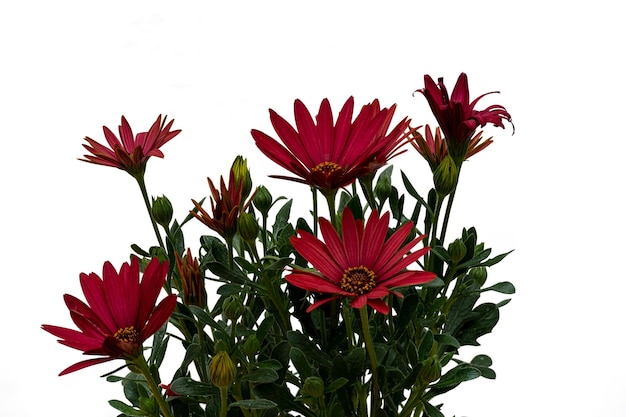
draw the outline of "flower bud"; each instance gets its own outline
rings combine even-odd
[[[263,216],[267,216],[272,204],[272,197],[268,189],[261,185],[257,189],[253,199],[253,204],[255,208],[259,210]]]
[[[251,334],[252,335],[248,336],[244,343],[243,348],[242,350],[245,355],[251,358],[255,356],[258,353],[260,349],[260,343],[256,336],[257,335]]]
[[[223,311],[222,313],[224,317],[234,322],[243,314],[244,307],[238,295],[234,294],[227,297],[224,301],[222,307]]]
[[[209,378],[214,385],[221,388],[227,388],[233,383],[237,375],[237,370],[234,363],[226,351],[218,351],[212,359],[209,365]]]
[[[167,228],[173,216],[173,209],[171,203],[167,197],[161,196],[153,200],[151,212],[154,219],[157,223],[165,228]]]
[[[176,252],[175,254],[176,265],[182,285],[183,301],[186,306],[195,305],[203,308],[207,306],[207,295],[205,287],[205,280],[203,272],[200,268],[198,259],[193,257],[190,248],[183,260]]]
[[[237,156],[234,161],[232,165],[231,169],[234,174],[234,177],[237,184],[242,183],[242,195],[241,200],[244,201],[250,194],[252,187],[252,181],[250,172],[247,166],[247,160],[241,156]]]
[[[238,231],[243,240],[251,245],[255,241],[258,236],[260,229],[256,220],[253,215],[247,212],[242,212],[239,216],[237,225]]]
[[[470,278],[474,280],[478,285],[479,288],[483,286],[486,281],[487,277],[487,271],[486,267],[482,266],[478,266],[480,267],[475,267],[470,269],[469,274]]]
[[[384,203],[390,196],[392,191],[392,187],[390,177],[387,175],[382,175],[378,180],[374,189],[374,193],[381,203]]]
[[[214,351],[217,352],[222,352],[222,351],[226,352],[229,350],[227,342],[221,339],[217,339],[215,342],[214,347]]]
[[[428,383],[438,380],[441,376],[442,367],[437,356],[433,355],[428,358],[421,363],[421,368],[419,372],[419,376],[423,382]]]
[[[316,398],[321,398],[324,394],[324,389],[325,389],[323,380],[318,377],[312,376],[306,378],[301,390],[301,394],[309,397]]]
[[[457,239],[449,245],[448,250],[451,260],[453,264],[458,264],[465,256],[467,252],[467,248],[461,239]]]
[[[450,156],[446,156],[435,170],[433,174],[433,179],[435,188],[438,194],[442,196],[445,196],[451,193],[455,188],[458,176],[458,170],[453,160]]]

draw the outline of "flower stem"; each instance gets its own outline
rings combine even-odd
[[[228,396],[228,388],[226,387],[220,387],[220,396],[221,400],[220,409],[220,417],[225,417],[227,416],[228,406],[227,402]]]
[[[378,376],[376,355],[369,327],[369,323],[367,305],[359,309],[360,316],[364,340],[370,361],[372,374],[371,404],[370,416],[374,416],[378,408],[379,398]]]
[[[160,248],[166,249],[164,245],[156,222],[153,216],[152,211],[151,204],[149,200],[144,178],[143,176],[137,176],[136,179],[141,191],[142,196],[148,212],[151,222],[159,244]]]
[[[144,377],[148,386],[159,406],[164,417],[173,417],[169,406],[164,399],[161,393],[161,391],[154,379],[151,373],[147,363],[143,355],[139,355],[136,359],[132,360],[131,362],[135,367]]]

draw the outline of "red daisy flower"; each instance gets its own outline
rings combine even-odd
[[[163,158],[163,153],[158,149],[181,132],[181,130],[170,131],[174,121],[173,119],[165,126],[166,117],[162,122],[160,114],[148,132],[138,133],[135,137],[127,120],[122,116],[119,128],[120,140],[108,127],[102,126],[109,148],[88,137],[84,137],[88,144],[82,144],[92,155],[84,155],[85,159],[80,160],[96,164],[115,167],[126,171],[135,177],[144,173],[148,159],[153,156]]]
[[[406,117],[387,134],[395,109],[395,104],[389,108],[380,109],[378,99],[364,106],[354,121],[352,119],[354,100],[351,96],[343,106],[335,122],[328,99],[322,101],[315,122],[306,107],[299,99],[294,102],[295,128],[270,108],[271,122],[282,144],[261,131],[252,129],[251,133],[258,148],[270,159],[298,177],[272,176],[279,178],[305,183],[324,191],[336,190],[352,183],[358,178],[375,171],[386,163],[390,159],[404,151],[398,152],[399,148],[407,142],[405,132],[409,122]]]
[[[366,224],[361,220],[355,220],[349,209],[345,209],[342,218],[342,238],[327,219],[320,218],[319,223],[324,242],[304,231],[299,231],[299,235],[291,238],[292,245],[319,273],[302,270],[293,270],[286,278],[288,283],[312,292],[333,294],[311,305],[306,311],[310,311],[329,301],[342,297],[351,298],[351,307],[358,308],[368,305],[383,314],[388,314],[389,308],[382,299],[390,293],[401,296],[394,288],[409,286],[430,282],[436,277],[435,273],[405,269],[430,250],[426,247],[413,252],[408,252],[426,236],[420,236],[403,245],[413,226],[412,222],[408,222],[398,229],[393,235],[386,239],[390,216],[388,211],[380,217],[377,211],[372,212]]]
[[[443,78],[439,78],[437,85],[429,75],[424,75],[425,88],[416,90],[424,95],[443,132],[455,160],[464,159],[468,144],[478,127],[483,127],[489,124],[499,127],[504,128],[503,120],[512,123],[511,116],[502,105],[492,105],[482,110],[475,110],[475,106],[480,99],[489,94],[498,93],[497,91],[487,93],[482,95],[470,102],[467,74],[461,72],[450,98],[443,82]]]
[[[87,303],[65,293],[64,299],[73,320],[79,330],[75,330],[51,325],[41,325],[44,330],[60,338],[59,343],[84,352],[87,355],[99,355],[100,357],[79,362],[63,370],[59,375],[64,375],[90,366],[116,359],[133,359],[142,354],[142,343],[165,324],[176,306],[176,295],[170,294],[155,307],[156,300],[164,284],[168,269],[168,262],[161,263],[154,257],[147,266],[140,283],[139,259],[133,256],[130,264],[124,263],[118,273],[109,261],[103,265],[102,279],[95,273],[80,275],[81,286]]]

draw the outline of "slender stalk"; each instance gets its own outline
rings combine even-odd
[[[379,395],[377,363],[376,355],[369,327],[369,323],[367,305],[359,309],[359,310],[364,340],[370,361],[372,373],[371,405],[370,415],[374,416],[379,404]]]
[[[317,190],[315,187],[311,187],[313,203],[313,226],[314,236],[316,236],[317,238],[318,232],[318,199]]]
[[[228,397],[228,388],[224,387],[220,387],[220,396],[221,400],[220,409],[220,417],[227,417],[228,405],[227,401]]]
[[[445,243],[444,242],[445,236],[447,229],[449,219],[452,206],[458,185],[460,176],[461,168],[461,164],[459,164],[458,167],[457,179],[452,192],[449,196],[447,205],[442,226],[440,240],[441,244]]]
[[[329,212],[330,219],[331,223],[335,229],[336,229],[339,233],[341,229],[338,223],[338,219],[336,211],[335,204],[336,190],[332,190],[323,194],[327,201]]]
[[[161,236],[156,222],[153,216],[151,206],[146,187],[144,177],[139,175],[136,179],[141,191],[142,196],[148,212],[151,222],[159,244],[160,248],[166,249]]]
[[[132,365],[143,375],[149,388],[157,402],[162,413],[163,417],[173,417],[169,406],[166,402],[163,397],[160,389],[154,379],[150,371],[147,363],[143,355],[139,355],[138,357],[131,361]]]

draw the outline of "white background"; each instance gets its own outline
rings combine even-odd
[[[434,122],[423,96],[411,94],[423,85],[423,75],[443,76],[451,89],[460,71],[468,72],[471,96],[498,89],[502,94],[489,96],[477,108],[496,103],[504,105],[512,115],[517,131],[490,129],[496,142],[465,165],[449,235],[458,234],[462,226],[477,226],[479,237],[498,253],[516,249],[505,261],[490,270],[490,281],[511,280],[519,289],[511,304],[505,307],[494,333],[482,338],[480,348],[461,350],[467,360],[480,351],[492,356],[498,379],[470,381],[442,398],[446,415],[482,417],[625,415],[623,343],[624,244],[623,191],[625,65],[622,58],[625,33],[618,2],[604,1],[475,1],[369,1],[95,2],[39,1],[3,2],[0,13],[1,221],[1,277],[5,289],[0,308],[3,323],[0,383],[2,416],[116,416],[105,401],[124,398],[120,387],[97,377],[115,367],[115,362],[59,377],[58,372],[83,357],[40,329],[42,323],[72,326],[61,294],[79,294],[78,273],[100,271],[105,259],[119,266],[129,256],[131,242],[146,247],[155,241],[136,184],[124,171],[79,162],[84,135],[102,141],[102,124],[116,130],[121,114],[126,115],[136,132],[147,129],[159,113],[167,114],[183,132],[164,147],[165,159],[151,158],[146,176],[151,195],[166,194],[173,202],[178,219],[184,217],[193,199],[208,195],[207,176],[218,180],[238,153],[246,156],[257,184],[264,183],[276,195],[300,196],[293,210],[306,217],[307,187],[270,179],[266,175],[286,173],[261,155],[248,134],[253,127],[273,135],[267,111],[270,107],[291,121],[293,99],[300,98],[314,111],[323,97],[328,97],[336,111],[351,94],[359,106],[379,97],[384,107],[398,102],[398,116],[410,115],[415,125]],[[413,176],[417,188],[425,193],[430,181],[425,164],[412,149],[393,163]],[[198,235],[206,230],[191,226],[187,243],[196,251]]]

